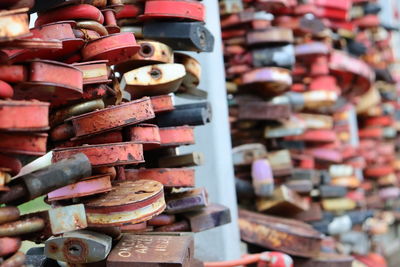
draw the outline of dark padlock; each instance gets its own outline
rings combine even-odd
[[[208,204],[208,194],[205,188],[197,188],[179,192],[175,193],[171,193],[166,196],[166,208],[165,212],[168,214],[175,214],[192,211],[199,210],[207,206]]]
[[[210,122],[212,114],[211,115],[211,110],[206,107],[190,107],[186,108],[175,106],[175,110],[161,114],[156,117],[157,124],[161,127],[169,127],[185,125],[193,126],[197,126],[204,125]]]
[[[189,223],[191,233],[192,232],[199,232],[227,224],[231,222],[231,216],[229,208],[219,204],[212,203],[204,208],[198,211],[194,211],[181,214]]]
[[[214,45],[214,38],[209,30],[200,22],[148,22],[143,24],[143,29],[133,29],[129,27],[123,27],[122,31],[132,31],[140,34],[137,36],[156,41],[166,44],[175,50],[205,52],[212,52]]]
[[[90,177],[92,169],[88,158],[83,154],[76,154],[48,167],[32,173],[23,176],[13,180],[10,184],[10,192],[0,194],[0,203],[15,203],[19,204],[43,195],[58,188],[75,182],[85,177]]]
[[[320,197],[324,198],[328,198],[343,197],[347,194],[347,188],[342,186],[341,186],[322,185],[319,188]]]
[[[160,157],[158,160],[158,167],[165,168],[187,167],[193,167],[203,165],[204,161],[204,157],[203,153],[197,152],[192,152],[194,153],[180,155],[164,157]]]
[[[287,68],[291,69],[295,62],[295,57],[293,45],[287,45],[285,46],[279,46],[263,48],[260,48],[252,50],[252,58],[254,67],[273,66]]]

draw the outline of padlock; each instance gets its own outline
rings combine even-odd
[[[31,101],[0,101],[0,129],[8,131],[40,131],[47,130],[49,122],[48,117],[49,104],[47,103]],[[27,114],[22,117],[18,116],[20,114]]]
[[[285,68],[290,68],[294,65],[295,61],[295,51],[293,45],[288,45],[284,46],[278,46],[274,47],[260,48],[252,50],[252,63],[254,67],[273,66]]]
[[[144,162],[143,151],[143,145],[132,142],[123,142],[119,143],[96,145],[86,145],[79,147],[58,148],[53,150],[53,156],[52,161],[55,162],[68,158],[78,153],[82,153],[86,155],[89,160],[91,165],[97,167],[110,166],[114,166],[132,164],[138,164]]]
[[[180,155],[172,156],[161,157],[159,158],[157,166],[161,168],[167,168],[186,167],[192,167],[199,166],[203,165],[205,160],[204,157],[203,153],[197,152],[191,152],[193,153]]]
[[[254,102],[244,103],[239,105],[239,114],[238,118],[241,119],[262,120],[266,120],[285,119],[289,118],[291,114],[291,110],[289,105],[281,104],[273,104],[269,102],[263,102]]]
[[[347,198],[334,198],[330,199],[323,199],[321,203],[324,210],[329,211],[341,211],[352,210],[356,208],[356,204],[355,201],[352,200]]]
[[[325,198],[340,198],[346,196],[347,192],[347,188],[343,186],[335,186],[325,185],[321,185],[319,188],[319,193],[320,197]]]
[[[104,133],[100,135],[96,135],[76,140],[63,142],[59,143],[55,143],[56,148],[76,147],[84,145],[98,145],[115,143],[119,143],[123,142],[123,136],[121,131],[117,130],[118,131],[112,131]]]
[[[70,55],[76,52],[84,45],[85,41],[81,38],[76,36],[73,29],[77,24],[73,21],[62,21],[44,25],[40,27],[34,28],[30,30],[32,36],[26,37],[25,41],[21,43],[21,49],[11,50],[6,50],[11,62],[21,62],[35,58],[48,59],[55,59],[65,57],[66,55]],[[30,46],[42,48],[41,49],[33,52],[29,47]],[[59,40],[62,44],[54,43],[54,40]]]
[[[156,147],[160,145],[161,144],[161,140],[159,128],[155,125],[151,124],[138,124],[128,128],[126,132],[126,136],[127,136],[129,141],[139,143],[139,144],[143,144],[143,150],[147,150],[155,146]]]
[[[140,180],[152,180],[157,181],[164,185],[164,187],[195,187],[195,173],[193,169],[187,168],[173,168],[165,169],[167,168],[146,169],[140,168],[142,169],[125,169],[125,175],[127,180],[135,181]]]
[[[188,221],[187,220],[183,220],[170,224],[171,225],[166,225],[159,227],[158,227],[153,231],[160,232],[187,232],[191,231],[191,229]]]
[[[0,224],[6,223],[18,220],[20,216],[20,212],[18,208],[14,207],[1,207],[0,210]]]
[[[48,201],[55,201],[59,200],[76,198],[88,196],[96,194],[108,192],[112,190],[111,179],[110,175],[100,175],[86,178],[74,184],[59,188],[53,191],[48,193]]]
[[[247,33],[246,37],[246,41],[247,45],[253,46],[255,45],[270,44],[289,44],[294,42],[293,32],[289,29],[285,28],[271,27],[261,31],[252,31]]]
[[[106,259],[112,248],[112,238],[106,235],[100,233],[84,230],[75,231],[66,233],[59,237],[52,237],[45,242],[45,255],[50,258],[60,261],[71,263],[89,263],[98,262]]]
[[[120,63],[124,61],[126,56],[135,54],[139,51],[140,47],[136,42],[135,36],[131,33],[115,33],[99,38],[88,43],[82,50],[82,54],[83,60],[89,61],[90,60],[108,60],[108,65],[114,65]]]
[[[212,52],[214,45],[214,38],[207,28],[205,28],[203,24],[199,22],[145,22],[142,28],[123,27],[120,29],[124,32],[133,32],[138,38],[140,37],[145,39],[154,40],[165,44],[176,50],[203,52]]]
[[[97,109],[101,109],[105,108],[105,104],[103,100],[101,99],[96,99],[94,100],[89,100],[89,101],[73,105],[63,108],[57,110],[53,110],[49,118],[51,128],[52,127],[56,126],[63,123],[65,120],[71,118],[71,117],[80,115],[97,110]]]
[[[293,167],[292,164],[292,160],[290,154],[288,150],[277,150],[279,151],[268,152],[267,157],[271,165],[274,176],[283,176],[290,175],[292,171]]]
[[[197,188],[193,189],[187,190],[181,192],[173,193],[166,196],[166,208],[165,212],[168,214],[175,214],[192,211],[200,210],[208,205],[208,194],[206,188]]]
[[[107,65],[107,61],[105,60],[101,60],[97,61],[93,61],[78,63],[74,63],[73,66],[79,69],[83,74],[83,85],[89,84],[104,83],[108,83],[112,81],[109,79],[110,73],[110,69]]]
[[[122,181],[115,184],[110,192],[100,196],[83,201],[85,206],[89,226],[120,226],[126,223],[138,223],[149,220],[151,218],[161,213],[165,208],[164,194],[162,188],[162,184],[158,182],[149,180],[142,180],[138,181]]]
[[[236,166],[245,165],[249,165],[255,160],[261,158],[265,158],[267,154],[266,148],[263,144],[259,144],[255,143],[256,144],[249,144],[243,145],[236,147],[234,147],[232,151],[233,157],[233,164]]]
[[[258,159],[260,160],[255,160],[252,164],[251,170],[252,182],[255,194],[260,197],[268,197],[272,196],[274,188],[274,183],[272,169],[270,163],[267,159]]]
[[[180,1],[172,0],[158,0],[151,2],[146,2],[145,7],[144,14],[138,17],[142,20],[154,20],[161,19],[166,20],[189,21],[194,21],[205,22],[205,8],[202,3],[184,0],[178,0]]]
[[[63,125],[60,130],[67,132],[67,138],[69,138],[75,136],[76,139],[100,133],[106,131],[122,128],[122,127],[137,123],[154,118],[154,112],[150,98],[146,97],[141,99],[116,106],[112,106],[107,108],[71,117],[66,121],[72,123],[72,127],[68,124]],[[54,133],[51,138],[55,141],[65,140],[66,138]],[[98,120],[102,120],[102,125],[94,124],[92,122]]]
[[[26,8],[22,8],[8,11],[2,11],[0,14],[0,22],[2,26],[0,33],[0,41],[4,41],[11,40],[21,37],[29,35],[29,28],[28,17],[27,13],[28,9]]]
[[[298,221],[258,214],[253,212],[243,210],[239,210],[239,225],[242,239],[248,243],[255,244],[271,249],[284,252],[294,256],[307,257],[316,257],[320,251],[321,241],[321,233],[315,230],[307,224]],[[273,235],[275,240],[277,240],[279,245],[269,239]],[[279,227],[280,224],[284,225],[283,227]]]
[[[153,226],[160,226],[169,225],[175,223],[176,219],[176,216],[174,215],[161,214],[159,215],[154,217],[147,222],[148,225]]]
[[[306,195],[310,193],[313,189],[313,184],[311,181],[307,180],[293,180],[285,183],[285,186],[289,188],[291,190],[299,194]]]
[[[104,24],[104,17],[100,10],[95,7],[91,5],[86,4],[82,4],[78,5],[73,5],[62,7],[45,12],[40,14],[34,25],[37,27],[42,26],[42,25],[58,21],[69,20],[77,20],[81,19],[92,20],[99,22],[100,24]]]
[[[219,204],[211,203],[201,210],[188,212],[181,214],[188,222],[190,227],[191,232],[195,232],[195,233],[203,231],[210,229],[227,224],[231,222],[231,216],[229,208]]]
[[[107,260],[107,266],[113,267],[114,266],[149,266],[164,266],[173,265],[181,267],[190,267],[194,251],[193,237],[185,235],[179,236],[165,235],[167,236],[151,235],[132,235],[126,234],[112,250]]]
[[[177,90],[178,95],[185,94],[191,94],[192,91],[197,89],[200,83],[201,77],[201,66],[199,62],[194,58],[188,55],[181,53],[175,53],[174,56],[174,62],[180,64],[182,64],[185,68],[186,74],[179,89]]]
[[[291,218],[297,220],[299,220],[305,222],[311,222],[318,221],[323,219],[323,216],[321,206],[318,202],[312,202],[310,203],[310,207],[308,210],[293,214],[292,214]]]
[[[154,112],[157,114],[168,111],[171,111],[175,109],[174,104],[173,106],[172,96],[170,95],[161,95],[159,96],[153,96],[150,98],[153,108]]]
[[[120,28],[117,24],[116,17],[116,10],[115,10],[111,8],[107,8],[101,10],[103,14],[105,27],[107,30],[108,34],[111,34],[120,33]]]
[[[156,117],[157,124],[161,127],[169,127],[185,125],[193,126],[197,126],[204,125],[211,121],[212,113],[211,108],[208,102],[198,103],[198,106],[179,105],[175,106],[175,110],[161,114]]]
[[[0,203],[17,203],[19,204],[46,194],[58,188],[75,182],[82,178],[91,176],[91,166],[87,157],[82,154],[76,154],[38,171],[28,174],[13,180],[9,185],[11,191],[0,194]]]
[[[133,98],[139,98],[146,95],[149,96],[167,94],[177,91],[186,74],[185,67],[181,64],[158,64],[156,65],[145,66],[130,71],[124,74],[121,83],[121,88],[130,93]]]
[[[257,199],[256,202],[257,210],[260,211],[267,212],[270,214],[288,214],[307,210],[309,207],[309,203],[305,199],[301,197],[296,193],[287,187],[283,185],[274,190],[272,198],[265,198],[265,197]]]
[[[176,147],[186,145],[191,145],[195,143],[194,132],[194,127],[188,126],[180,126],[176,127],[172,127],[160,128],[160,138],[161,142],[160,146],[163,147]]]
[[[306,259],[296,258],[295,261],[295,266],[304,267],[314,267],[328,265],[334,267],[340,267],[338,266],[347,267],[351,267],[353,262],[353,257],[341,254],[325,253],[319,253],[321,254],[317,257],[310,259]]]
[[[170,64],[174,63],[174,54],[172,49],[168,46],[160,42],[153,41],[147,40],[141,40],[137,42],[140,47],[138,53],[132,55],[127,59],[121,63],[115,65],[115,70],[120,73],[125,73],[137,68],[147,65],[162,64],[160,63]]]

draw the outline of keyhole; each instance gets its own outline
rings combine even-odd
[[[78,256],[82,253],[82,248],[78,245],[73,245],[69,248],[69,252],[71,255]]]
[[[146,43],[142,43],[144,44],[141,44],[141,48],[139,52],[140,55],[144,57],[151,57],[154,53],[154,49],[152,45]]]
[[[153,79],[157,79],[161,78],[161,71],[157,69],[153,69],[150,71],[150,75]]]

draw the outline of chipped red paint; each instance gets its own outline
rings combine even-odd
[[[114,65],[124,61],[128,57],[138,52],[141,47],[137,44],[133,33],[118,33],[102,37],[88,43],[82,50],[83,60],[108,60],[108,65]]]
[[[155,113],[158,113],[167,111],[171,111],[175,109],[173,103],[172,96],[170,95],[162,95],[158,96],[152,96],[151,98],[151,102]]]
[[[166,187],[195,187],[195,173],[193,169],[187,168],[157,168],[155,169],[125,169],[125,175],[127,180],[140,180],[144,179],[149,180],[153,180],[157,181],[161,183]]]
[[[138,100],[115,106],[73,117],[67,120],[68,121],[72,122],[76,137],[79,138],[119,128],[154,118],[154,113],[150,98],[146,97]]]
[[[146,146],[150,145],[159,145],[161,142],[160,134],[158,126],[150,124],[139,124],[137,125],[131,126],[128,130],[128,137],[130,141],[144,145],[144,149],[146,150]]]
[[[79,153],[84,153],[89,159],[93,167],[108,166],[112,166],[132,164],[136,164],[144,162],[143,152],[143,148],[141,144],[137,144],[132,142],[126,142],[124,143],[120,143],[97,145],[87,145],[79,147],[63,148],[53,150],[53,162],[57,162],[70,156]]]
[[[14,154],[35,155],[40,156],[46,153],[47,134],[19,133],[14,132],[10,133],[2,132],[4,133],[0,133],[0,151]]]
[[[48,115],[49,113],[49,104],[47,103],[35,101],[15,101],[11,100],[9,101],[0,101],[0,130],[5,131],[38,131],[47,130],[49,125]],[[22,117],[21,114],[25,114]]]
[[[177,127],[174,127],[160,128],[159,133],[160,131],[161,146],[164,147],[174,147],[184,145],[190,145],[195,143],[194,131],[194,127],[186,126],[181,126]]]
[[[145,20],[150,19],[174,19],[205,22],[205,8],[203,4],[199,2],[192,1],[178,0],[156,0],[152,1],[146,1],[145,6],[144,15],[138,17]]]

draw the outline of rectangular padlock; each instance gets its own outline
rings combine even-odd
[[[353,257],[341,254],[321,253],[318,256],[318,257],[310,259],[306,259],[296,258],[295,261],[296,266],[303,267],[309,267],[322,266],[327,265],[333,267],[351,267],[354,261]]]
[[[207,206],[201,210],[197,211],[188,212],[181,215],[189,222],[191,231],[196,233],[210,229],[227,224],[231,222],[231,216],[229,208],[219,204],[212,203]]]
[[[256,201],[257,210],[260,211],[267,212],[270,214],[289,214],[297,212],[304,211],[309,209],[309,204],[306,200],[290,189],[283,185],[274,190],[273,198],[258,198]]]
[[[265,248],[283,252],[293,256],[308,257],[315,257],[320,253],[322,235],[307,224],[299,221],[264,215],[253,212],[243,210],[239,210],[239,226],[242,240],[249,243],[261,246]]]
[[[251,165],[253,161],[257,159],[264,158],[266,157],[267,153],[266,147],[262,144],[258,143],[254,143],[252,144],[248,144],[242,145],[232,148],[233,164],[236,166]]]
[[[188,168],[173,168],[165,169],[167,168],[145,169],[141,169],[125,169],[125,175],[127,180],[131,180],[133,181],[140,180],[144,179],[157,181],[161,183],[166,187],[195,187],[195,170]]]
[[[278,150],[280,151],[268,152],[267,157],[273,170],[274,176],[281,176],[290,175],[292,172],[293,167],[292,162],[291,156],[288,150]]]
[[[214,45],[214,38],[207,28],[202,23],[196,22],[145,22],[143,28],[123,27],[120,29],[123,31],[134,32],[139,37],[146,39],[154,40],[166,44],[175,50],[205,52],[212,52]]]
[[[27,13],[28,9],[27,8],[18,9],[7,11],[2,11],[0,14],[0,23],[2,27],[0,35],[0,40],[3,41],[11,40],[28,35],[29,35],[29,28],[28,17]]]
[[[319,171],[311,169],[312,170],[304,169],[300,169],[297,168],[293,169],[292,175],[290,179],[295,180],[308,180],[312,181],[314,185],[317,185],[321,183],[321,175]]]
[[[158,160],[158,167],[165,168],[187,167],[192,167],[199,166],[204,164],[204,157],[203,153],[197,152],[193,152],[189,154],[165,157],[160,157]]]
[[[107,260],[107,266],[112,267],[116,266],[121,267],[127,266],[132,267],[139,267],[146,266],[150,267],[163,266],[172,266],[187,267],[191,266],[192,258],[194,254],[194,241],[192,236],[176,236],[142,235],[135,235],[125,234],[123,237],[112,250]]]
[[[208,204],[208,194],[205,188],[197,188],[193,189],[175,193],[171,193],[166,196],[166,208],[165,212],[169,214],[174,214],[186,212],[199,210],[206,207]]]
[[[312,181],[308,180],[293,180],[285,182],[285,186],[286,186],[291,190],[299,194],[306,194],[310,193],[313,189],[313,185]]]
[[[293,45],[288,45],[284,46],[280,46],[261,48],[256,49],[252,50],[252,64],[256,67],[273,66],[287,68],[291,69],[295,62],[295,58],[294,49]]]
[[[346,196],[347,192],[348,191],[346,187],[342,186],[320,185],[319,190],[320,197],[325,198],[338,198]]]
[[[212,114],[211,113],[211,108],[208,104],[203,106],[193,107],[188,106],[187,108],[183,107],[175,106],[176,109],[170,112],[166,112],[157,116],[156,118],[157,124],[161,127],[169,127],[186,125],[193,126],[197,126],[204,125],[210,122]]]
[[[256,120],[269,120],[288,119],[291,113],[291,109],[289,105],[277,104],[272,104],[268,102],[263,102],[254,102],[244,103],[239,105],[239,119]]]
[[[333,198],[331,199],[323,199],[321,203],[324,210],[329,211],[344,211],[351,210],[355,209],[357,205],[356,202],[348,198]]]
[[[89,62],[75,63],[72,65],[82,71],[83,75],[83,83],[84,85],[88,84],[99,83],[108,83],[112,81],[109,78],[109,77],[111,73],[111,69],[107,66],[106,61],[91,61]]]

